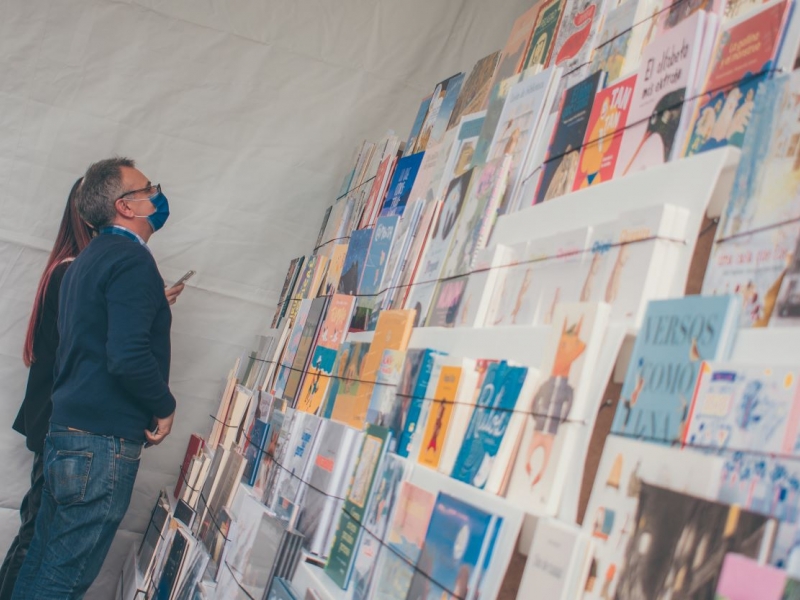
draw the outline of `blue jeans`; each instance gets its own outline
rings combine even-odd
[[[118,527],[128,508],[139,466],[142,444],[118,438],[71,430],[52,423],[45,443],[43,496],[33,539],[14,588],[13,600],[80,600],[100,571]]]

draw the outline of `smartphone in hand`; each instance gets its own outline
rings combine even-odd
[[[169,287],[176,287],[182,284],[183,284],[196,274],[195,270],[190,270],[182,276],[176,283]]]

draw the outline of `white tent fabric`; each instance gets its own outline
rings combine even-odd
[[[289,259],[311,249],[325,206],[331,204],[353,149],[363,138],[378,139],[389,127],[405,137],[421,99],[438,81],[502,46],[516,17],[529,7],[529,0],[129,0],[0,0],[0,281],[0,424],[0,551],[5,551],[18,525],[17,509],[28,484],[30,454],[10,427],[22,397],[26,376],[20,354],[34,290],[56,231],[69,187],[92,161],[115,154],[133,157],[150,180],[162,182],[174,215],[150,244],[168,283],[191,268],[199,272],[174,309],[172,386],[180,402],[174,434],[159,448],[146,451],[132,504],[100,578],[87,598],[113,598],[122,557],[144,527],[158,488],[174,485],[187,438],[192,431],[207,434],[225,375],[236,357],[269,322]]]

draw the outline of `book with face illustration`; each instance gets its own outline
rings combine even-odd
[[[732,347],[738,327],[740,300],[735,296],[688,296],[683,298],[651,301],[648,306],[633,349],[611,431],[623,435],[633,435],[652,442],[667,444],[678,442],[683,438],[695,385],[703,360],[725,360]]]
[[[602,600],[615,597],[616,588],[624,565],[626,547],[635,528],[639,494],[643,481],[676,491],[711,500],[717,498],[723,461],[722,457],[662,446],[611,435],[606,440],[583,521],[583,529],[593,542],[590,561],[590,573],[580,582],[581,600]]]
[[[675,27],[654,38],[643,51],[628,119],[630,126],[625,130],[618,156],[614,177],[618,177],[668,162],[681,151],[681,133],[685,128],[685,122],[691,118],[691,107],[688,100],[694,97],[697,66],[701,57],[708,20],[705,11],[698,11]]]
[[[689,600],[695,598],[713,598],[725,556],[728,552],[735,552],[754,559],[761,555],[763,546],[771,543],[772,524],[768,518],[742,509],[738,506],[731,506],[683,494],[642,482],[634,530],[627,545],[625,564],[617,587],[616,598],[622,600],[664,597],[667,593],[674,600]]]
[[[581,149],[585,136],[597,91],[602,84],[605,75],[598,71],[564,91],[557,120],[550,142],[536,193],[534,199],[534,203],[539,203],[553,199],[568,193],[572,190]]]
[[[582,421],[598,410],[601,399],[600,391],[592,388],[594,367],[607,327],[611,307],[604,304],[560,304],[555,309],[552,327],[542,363],[540,384],[533,397],[531,414],[525,416],[525,425],[521,445],[513,468],[507,496],[514,502],[536,507],[537,514],[554,514],[559,504],[561,491],[566,480],[569,461],[579,460],[574,445]]]

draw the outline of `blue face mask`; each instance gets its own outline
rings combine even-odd
[[[169,203],[166,197],[162,192],[158,192],[156,195],[148,199],[153,205],[155,210],[152,214],[145,216],[136,216],[139,218],[146,218],[151,226],[154,232],[160,230],[164,225],[170,215]]]

